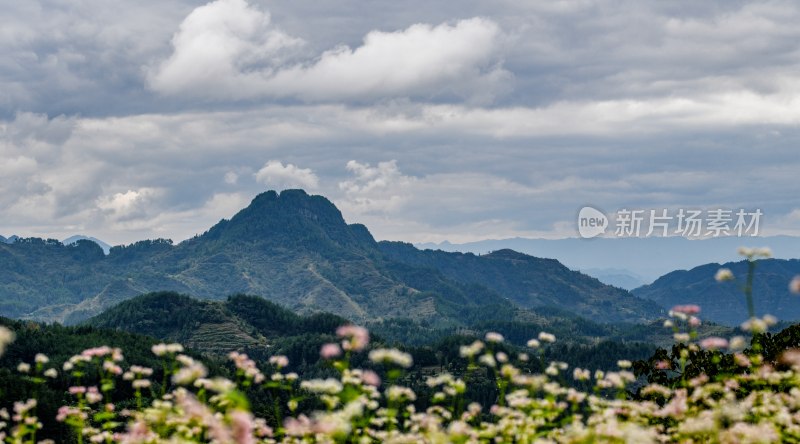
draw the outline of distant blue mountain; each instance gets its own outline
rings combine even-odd
[[[103,241],[93,237],[82,235],[75,235],[70,237],[63,240],[62,243],[65,245],[70,245],[80,240],[88,240],[93,242],[100,246],[103,250],[106,255],[108,255],[112,246]]]
[[[628,270],[616,268],[589,268],[578,270],[581,272],[590,276],[594,277],[604,283],[609,285],[628,290],[632,290],[648,283],[644,278]]]
[[[776,258],[787,259],[800,258],[800,237],[784,236],[765,237],[723,237],[698,240],[692,240],[681,237],[621,238],[601,238],[587,239],[571,238],[551,240],[543,239],[513,238],[498,240],[488,240],[454,245],[450,242],[417,244],[420,249],[440,249],[445,251],[471,252],[479,254],[505,249],[511,249],[538,257],[556,259],[572,269],[581,270],[607,283],[597,275],[587,270],[601,268],[610,268],[622,270],[627,274],[640,277],[644,283],[651,283],[657,278],[675,270],[687,270],[706,263],[722,263],[740,260],[736,250],[740,246],[770,246]]]
[[[701,318],[732,326],[738,324],[748,318],[746,300],[741,289],[747,277],[748,263],[741,260],[736,262],[706,264],[687,270],[674,271],[659,278],[653,283],[639,288],[633,291],[635,295],[655,302],[665,308],[685,304],[698,304],[702,308]],[[786,321],[797,321],[800,317],[800,297],[789,292],[789,283],[795,276],[800,275],[800,260],[765,259],[757,261],[754,274],[753,291],[756,315],[770,314]],[[736,278],[736,282],[726,282],[720,283],[715,280],[715,274],[722,267],[730,269]]]

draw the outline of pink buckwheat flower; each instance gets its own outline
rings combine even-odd
[[[727,348],[729,344],[728,340],[718,337],[710,337],[700,341],[700,345],[704,348],[710,350],[715,350],[723,348]]]
[[[362,351],[369,344],[369,333],[365,328],[353,325],[346,325],[338,328],[336,332],[337,336],[343,338],[342,347],[344,350],[357,351]]]
[[[332,359],[338,357],[343,353],[339,345],[334,343],[325,343],[321,348],[320,352],[320,356],[324,359]]]
[[[690,304],[685,305],[676,305],[670,310],[677,313],[682,313],[688,315],[694,315],[700,313],[701,309],[698,305]]]

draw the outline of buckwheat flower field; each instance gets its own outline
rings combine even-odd
[[[244,353],[230,352],[235,378],[210,377],[208,368],[185,353],[181,344],[157,344],[151,348],[164,368],[164,381],[153,381],[154,369],[126,362],[123,350],[104,346],[88,349],[57,366],[46,355],[37,354],[33,362],[20,362],[18,371],[27,374],[33,384],[47,384],[61,375],[69,381],[67,392],[70,401],[59,409],[56,420],[68,425],[74,435],[63,438],[68,442],[174,443],[181,442],[241,443],[485,443],[685,442],[758,443],[800,442],[800,350],[789,349],[770,357],[763,354],[770,337],[763,332],[776,321],[772,316],[750,317],[742,326],[752,334],[749,343],[744,337],[696,339],[702,308],[695,305],[675,306],[664,326],[673,329],[676,343],[671,353],[645,361],[620,360],[615,371],[572,368],[562,362],[550,362],[542,373],[530,373],[519,366],[558,339],[546,331],[528,341],[528,351],[512,357],[498,349],[506,339],[499,333],[488,332],[483,340],[461,347],[460,354],[467,363],[467,372],[460,378],[445,372],[428,376],[425,382],[432,391],[424,409],[416,407],[419,395],[407,385],[405,369],[412,365],[412,356],[398,349],[377,348],[367,352],[370,339],[367,329],[350,324],[337,329],[338,342],[323,344],[320,353],[337,377],[304,380],[285,369],[289,363],[285,356],[272,356],[263,370]],[[37,398],[16,401],[11,411],[0,409],[0,440],[9,443],[36,443],[42,424],[37,413]],[[466,397],[471,376],[481,373],[492,375],[499,396],[488,409]],[[268,396],[275,401],[274,411],[252,412],[249,396]],[[135,401],[121,407],[110,402],[114,391],[130,391]],[[0,352],[14,340],[14,333],[0,327]],[[743,254],[751,261],[769,252],[747,250]],[[716,274],[719,281],[736,279],[727,269]],[[753,298],[751,289],[744,285],[745,297]],[[363,362],[364,368],[353,368],[352,361]]]

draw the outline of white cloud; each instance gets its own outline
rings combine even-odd
[[[296,66],[278,71],[267,83],[281,95],[293,95],[310,100],[320,100],[372,98],[403,96],[472,96],[495,89],[510,80],[510,74],[499,67],[500,29],[493,21],[481,18],[474,18],[455,23],[433,26],[426,24],[415,24],[404,30],[395,32],[372,31],[364,39],[362,46],[355,49],[341,46],[322,54],[318,61],[309,66]]]
[[[397,185],[401,183],[405,183],[412,180],[412,178],[402,175],[398,169],[396,160],[380,162],[374,167],[368,164],[359,162],[355,160],[349,160],[346,165],[346,169],[354,175],[354,179],[345,181],[339,183],[340,188],[349,194],[353,194],[369,192],[379,189],[386,189],[391,185]]]
[[[219,100],[261,97],[292,97],[310,101],[347,99],[366,100],[390,97],[477,97],[485,100],[509,81],[511,75],[500,67],[500,27],[490,19],[476,18],[438,25],[416,24],[397,32],[372,31],[365,36],[362,45],[354,49],[343,44],[322,53],[317,59],[299,63],[290,63],[291,50],[301,45],[303,41],[270,27],[270,15],[249,5],[243,0],[217,0],[194,10],[183,22],[172,40],[173,52],[169,58],[149,72],[148,81],[150,87],[159,93],[194,98]]]
[[[0,158],[0,173],[3,177],[22,176],[31,174],[35,172],[38,164],[36,160],[30,157],[24,156],[16,156],[18,157],[6,158]]]
[[[262,88],[265,77],[281,59],[281,51],[300,45],[302,41],[270,28],[270,15],[252,7],[243,0],[217,0],[193,10],[183,22],[172,40],[174,51],[170,57],[149,73],[149,86],[160,93],[218,98],[243,98],[253,93],[253,88]]]
[[[562,101],[539,107],[484,107],[455,104],[421,104],[393,109],[372,108],[360,110],[347,110],[343,115],[350,123],[379,134],[447,133],[480,135],[499,139],[589,135],[610,136],[660,134],[678,131],[707,131],[736,129],[745,125],[756,126],[763,125],[794,126],[800,124],[800,82],[778,93],[762,94],[752,91],[743,91],[682,97],[594,101],[588,100]]]
[[[254,175],[255,179],[260,183],[273,187],[280,188],[286,188],[297,187],[311,189],[316,189],[319,185],[319,179],[315,173],[310,169],[299,168],[293,164],[284,165],[281,161],[270,160]]]
[[[400,173],[395,160],[380,162],[374,167],[368,164],[352,160],[347,162],[346,168],[354,177],[338,183],[339,189],[345,193],[344,205],[349,213],[361,215],[375,213],[384,214],[395,213],[403,207],[411,197],[408,189],[416,179]]]
[[[152,209],[154,209],[153,201],[161,192],[158,190],[150,188],[142,188],[137,190],[129,190],[125,192],[120,192],[107,196],[103,196],[97,199],[96,205],[100,209],[113,221],[129,221],[135,219],[144,219]]]
[[[232,171],[229,171],[225,173],[224,179],[225,183],[231,185],[235,185],[238,181],[239,177],[237,173]]]

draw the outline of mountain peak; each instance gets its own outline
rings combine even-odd
[[[61,241],[63,245],[71,245],[76,243],[82,240],[90,241],[95,243],[102,248],[105,255],[109,254],[111,247],[110,245],[103,241],[94,237],[83,235],[74,235]]]
[[[12,244],[16,242],[16,241],[20,239],[19,236],[15,235],[12,235],[7,238],[0,236],[0,241],[1,241],[8,244]]]
[[[311,213],[307,215],[323,213],[327,213],[335,219],[341,219],[341,223],[345,223],[341,214],[334,204],[324,197],[317,195],[310,195],[301,189],[287,189],[279,193],[273,190],[266,191],[257,195],[248,206],[235,215],[232,221],[244,216],[254,213],[258,213],[264,215],[279,215],[282,213],[291,213],[305,210]]]
[[[279,193],[273,190],[267,191],[256,196],[247,207],[240,211],[229,220],[222,221],[206,233],[205,237],[247,242],[260,241],[272,244],[312,245],[320,247],[333,244],[352,247],[375,248],[375,241],[364,225],[348,225],[337,207],[329,200],[322,196],[309,194],[300,189],[287,189]]]
[[[263,206],[276,202],[280,200],[287,201],[301,201],[315,197],[321,197],[327,201],[328,200],[321,196],[312,196],[305,192],[305,190],[299,189],[288,189],[280,192],[273,190],[269,190],[259,194],[251,200],[247,208]]]

